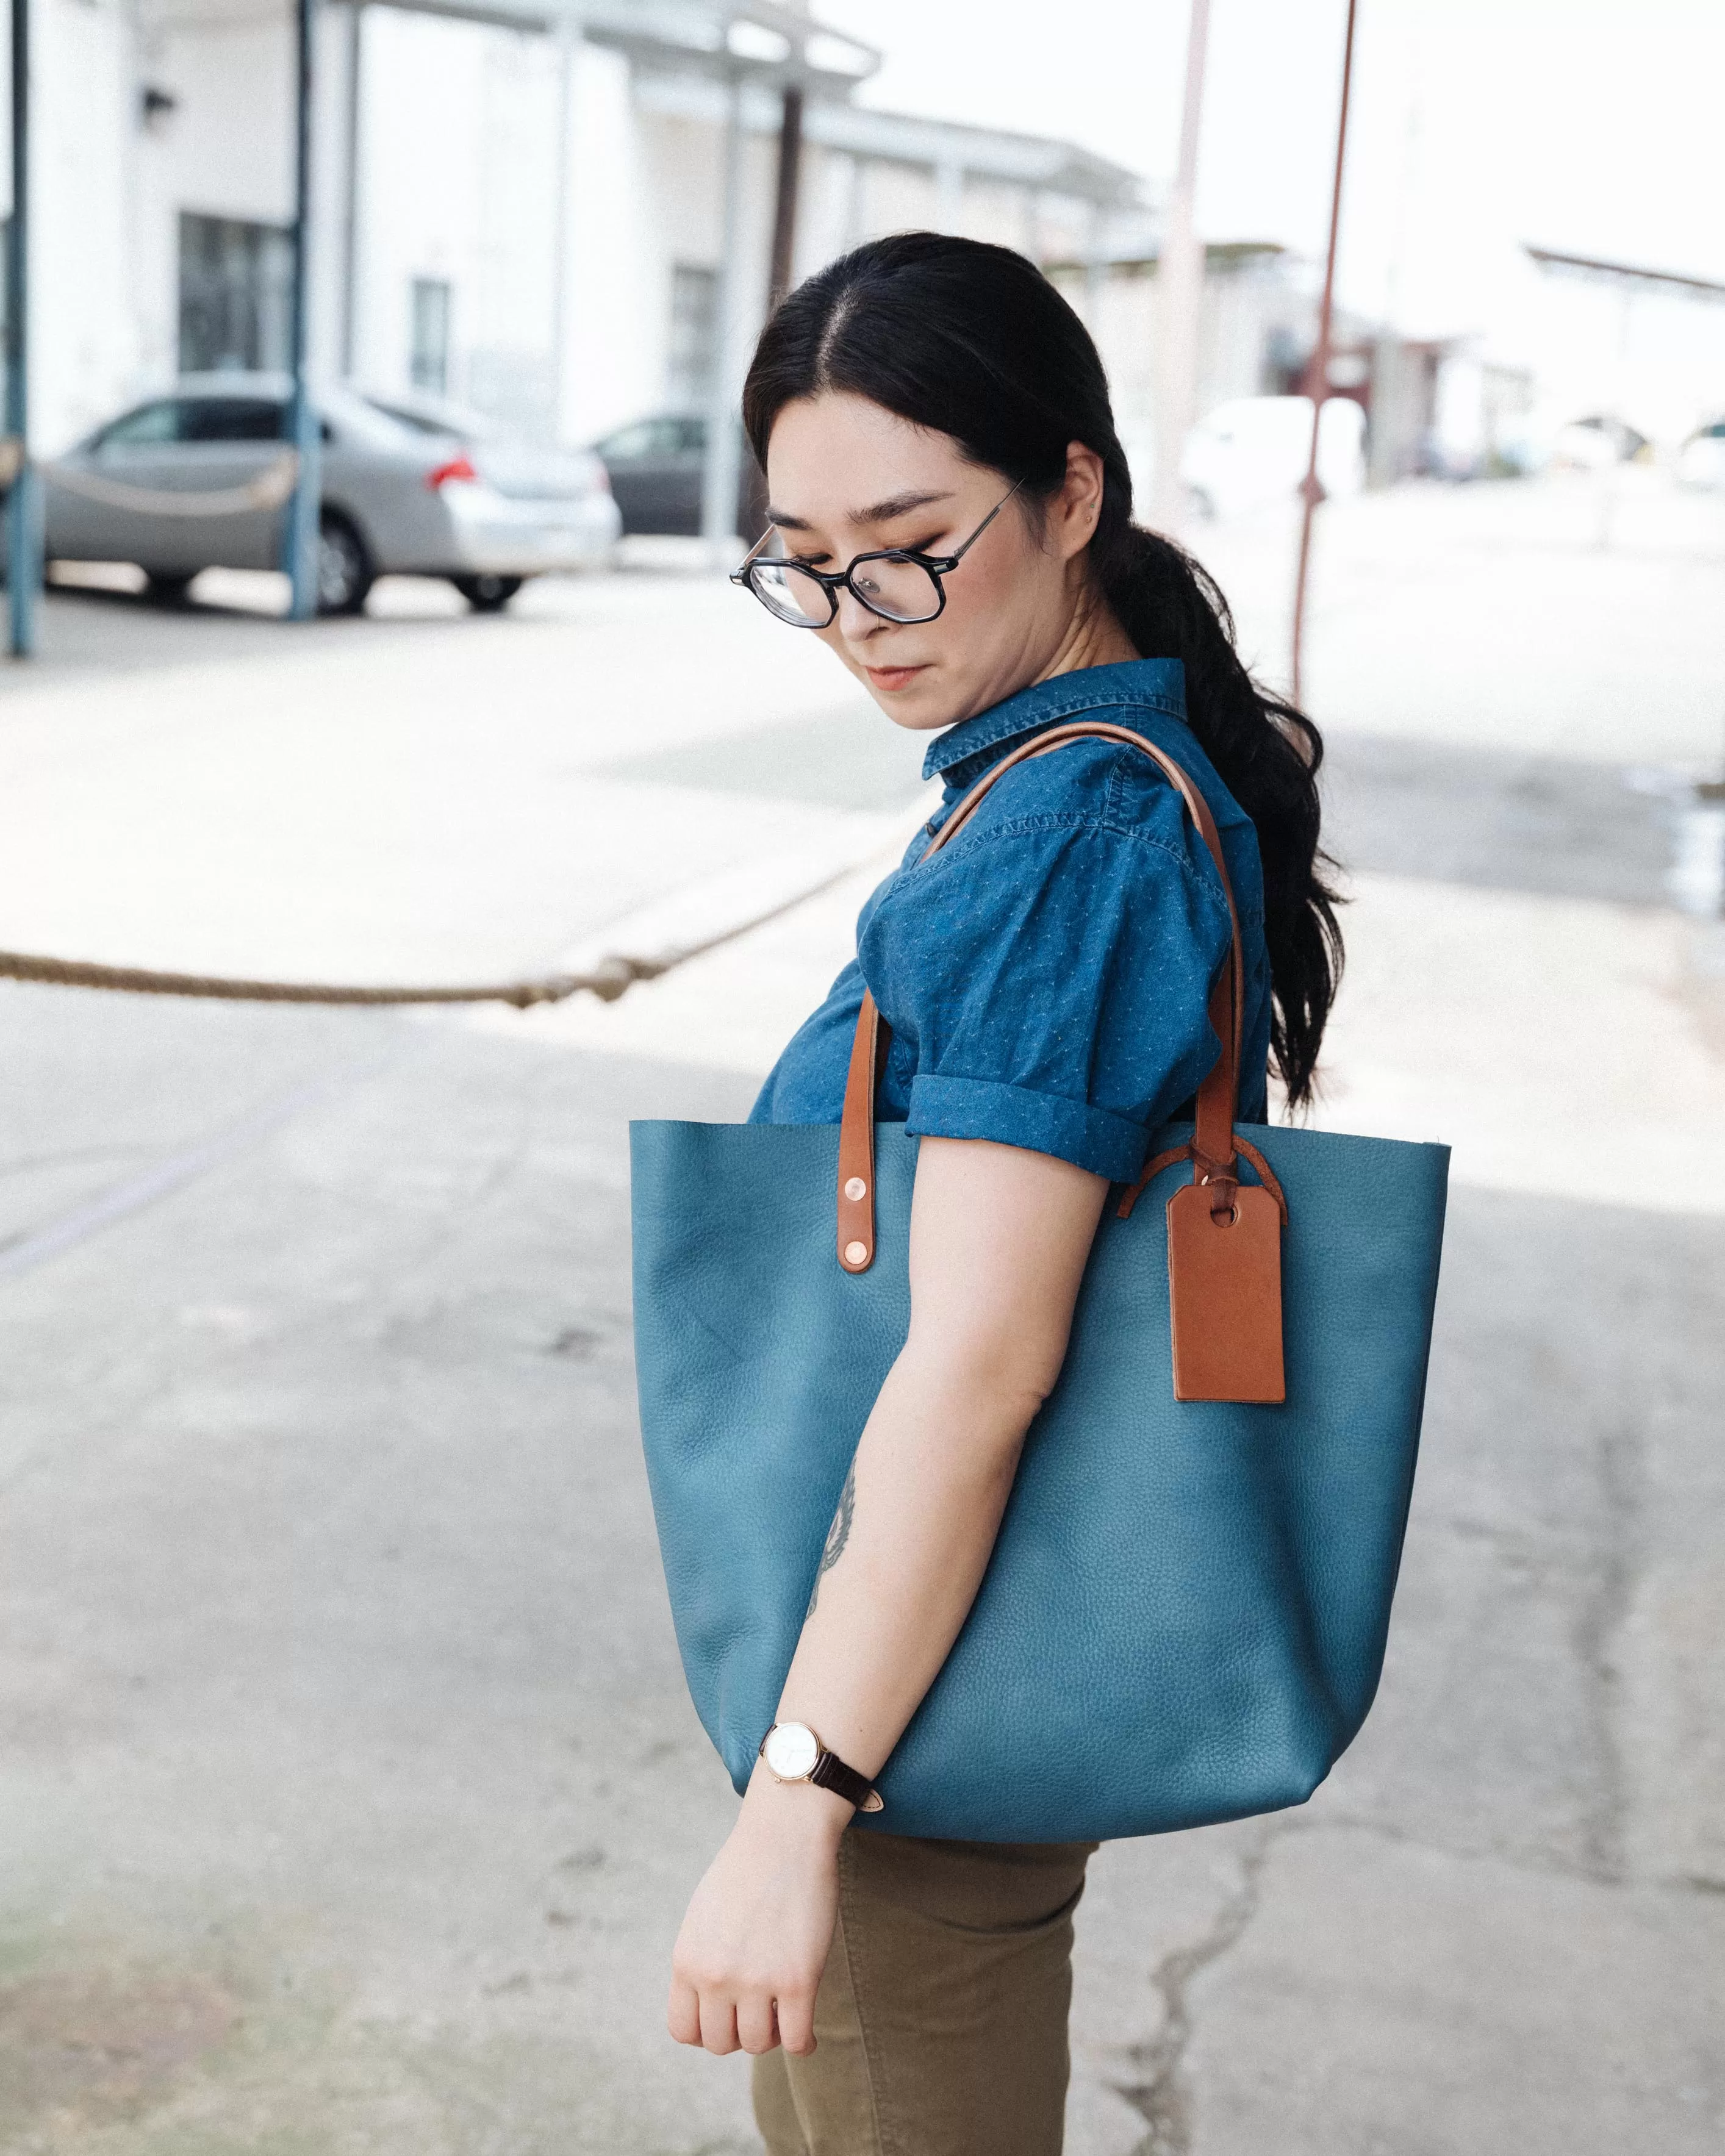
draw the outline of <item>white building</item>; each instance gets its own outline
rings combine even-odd
[[[1147,442],[1153,429],[1156,223],[1136,176],[1069,143],[881,113],[853,101],[877,56],[820,27],[796,0],[322,0],[315,44],[311,338],[315,372],[380,392],[437,391],[543,434],[583,441],[639,413],[706,407],[716,385],[736,387],[766,305],[785,85],[805,92],[793,275],[799,277],[867,236],[918,225],[1003,241],[1044,264],[1087,316],[1105,352],[1128,441]],[[31,338],[34,446],[49,454],[182,371],[280,365],[287,351],[294,182],[295,24],[290,0],[36,0]],[[1212,249],[1201,403],[1284,385],[1287,348],[1311,341],[1312,294],[1274,249]],[[722,355],[726,147],[734,100],[738,159],[728,348]]]
[[[315,369],[383,391],[419,386],[576,440],[643,410],[703,403],[718,356],[727,122],[737,96],[740,152],[731,377],[765,311],[783,81],[800,80],[807,96],[794,270],[799,275],[870,234],[923,224],[999,239],[1043,259],[1083,259],[1141,199],[1135,176],[1067,144],[865,111],[849,101],[875,56],[772,0],[326,0],[316,38],[311,339]],[[187,370],[281,364],[286,352],[293,190],[294,23],[286,0],[36,0],[31,346],[36,445],[49,454],[133,398]]]
[[[798,0],[321,0],[316,43],[311,340],[316,371],[378,391],[431,390],[572,442],[648,411],[701,408],[737,382],[766,304],[784,85],[806,92],[793,273],[800,276],[868,235],[919,224],[1001,240],[1037,259],[1089,320],[1109,367],[1123,434],[1137,462],[1153,435],[1158,230],[1136,176],[1068,143],[880,113],[855,101],[876,56],[820,27]],[[280,364],[287,346],[295,97],[292,0],[36,0],[31,334],[34,446],[48,454],[182,370]],[[1536,398],[1539,424],[1610,409],[1666,444],[1720,408],[1725,308],[1690,281],[1630,273],[1558,279],[1528,262],[1512,351],[1466,340],[1404,348],[1355,323],[1332,382],[1372,407],[1374,478],[1425,468],[1489,469]],[[1211,247],[1200,345],[1199,404],[1296,387],[1313,337],[1316,270],[1267,247]],[[734,95],[738,153],[728,347],[722,354],[726,146]]]

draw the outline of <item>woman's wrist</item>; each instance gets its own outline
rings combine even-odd
[[[830,1843],[834,1848],[855,1814],[855,1807],[845,1798],[807,1781],[779,1782],[762,1762],[757,1760],[747,1791],[739,1822],[778,1838]]]

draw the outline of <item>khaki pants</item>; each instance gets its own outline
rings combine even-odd
[[[770,2156],[1059,2156],[1066,2091],[1072,1918],[1094,1844],[1009,1845],[923,1840],[852,1830],[840,1844],[839,1924],[816,2003],[816,2052],[799,2059],[777,2050],[754,2062],[755,2115]]]

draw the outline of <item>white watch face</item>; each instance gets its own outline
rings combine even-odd
[[[776,1725],[765,1741],[764,1757],[770,1771],[782,1782],[804,1779],[814,1768],[820,1748],[814,1734],[807,1726],[794,1722]]]

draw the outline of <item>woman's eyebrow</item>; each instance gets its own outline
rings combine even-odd
[[[851,521],[860,524],[886,522],[918,508],[952,499],[951,490],[925,491],[908,490],[854,513]],[[780,529],[804,531],[814,528],[807,520],[769,505],[765,514],[768,521]]]
[[[952,500],[951,490],[926,491],[907,490],[855,513],[853,521],[863,524],[887,522],[929,504]]]

